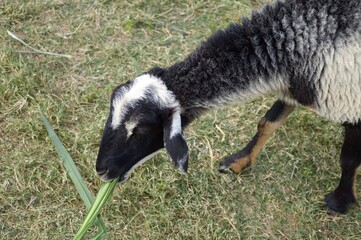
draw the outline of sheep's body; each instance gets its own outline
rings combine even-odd
[[[320,115],[334,121],[341,122],[357,123],[361,118],[361,1],[357,0],[344,1],[340,0],[291,0],[264,6],[262,11],[254,13],[250,20],[244,20],[242,25],[234,24],[223,31],[219,31],[205,42],[185,60],[165,69],[154,69],[149,72],[160,78],[177,97],[184,112],[196,108],[210,108],[222,106],[229,103],[239,103],[268,94],[275,94],[289,104],[301,104],[312,108]]]
[[[277,95],[279,99],[266,114],[259,124],[257,133],[245,148],[222,161],[219,171],[224,171],[230,169],[237,173],[248,167],[253,165],[258,154],[267,140],[285,120],[297,105],[303,105],[312,109],[320,115],[345,125],[345,138],[341,153],[342,176],[338,188],[326,197],[328,208],[344,213],[350,205],[356,202],[353,190],[355,172],[361,161],[361,0],[289,0],[267,5],[259,12],[255,12],[250,19],[244,19],[241,25],[234,24],[224,30],[219,30],[184,60],[166,68],[155,68],[131,81],[115,89],[112,95],[110,113],[104,132],[97,162],[97,171],[104,181],[117,177],[124,181],[132,170],[158,149],[165,147],[171,158],[180,170],[187,171],[188,163],[188,149],[182,133],[184,127],[206,110],[230,104],[243,102],[269,94]]]

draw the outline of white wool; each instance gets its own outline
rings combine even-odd
[[[361,39],[358,35],[353,41],[347,40],[347,44],[343,39],[336,42],[336,48],[324,55],[324,60],[325,62],[323,74],[321,77],[318,91],[318,106],[314,108],[318,114],[336,122],[340,122],[357,123],[361,118]]]
[[[137,120],[130,120],[125,123],[125,128],[127,132],[127,140],[133,133],[134,128],[138,125],[139,121]]]
[[[172,122],[170,132],[170,139],[171,139],[175,136],[181,134],[182,132],[181,120],[180,111],[177,111],[173,113],[172,118]]]

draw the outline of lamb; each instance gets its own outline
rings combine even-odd
[[[103,181],[109,181],[120,176],[120,182],[125,181],[133,170],[152,156],[160,149],[164,147],[177,168],[184,172],[188,170],[188,148],[183,135],[183,129],[196,118],[206,111],[232,104],[246,102],[264,95],[275,95],[279,98],[259,122],[257,133],[246,147],[221,161],[219,171],[224,172],[229,170],[238,173],[254,164],[258,154],[266,142],[297,106],[305,106],[314,111],[319,115],[343,125],[345,132],[344,141],[341,152],[341,162],[342,174],[338,187],[325,198],[327,208],[333,211],[344,213],[353,204],[357,203],[354,192],[354,181],[356,169],[361,164],[361,0],[288,0],[265,5],[262,10],[254,12],[250,19],[243,19],[241,24],[234,23],[225,29],[219,30],[202,43],[198,48],[183,60],[169,67],[156,67],[128,82],[119,86],[113,91],[110,101],[110,113],[104,129],[95,169]]]

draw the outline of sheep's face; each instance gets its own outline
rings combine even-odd
[[[121,181],[126,180],[134,168],[138,166],[147,160],[160,149],[165,147],[172,160],[179,169],[183,171],[187,171],[188,161],[188,148],[182,135],[182,131],[179,104],[175,99],[174,95],[169,91],[161,80],[147,74],[145,74],[123,85],[117,87],[113,92],[111,99],[110,114],[106,123],[102,138],[97,160],[96,167],[97,172],[103,181],[109,181],[119,176]]]

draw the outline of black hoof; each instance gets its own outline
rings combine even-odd
[[[222,173],[234,173],[238,174],[242,172],[246,169],[250,167],[252,162],[249,154],[245,154],[244,151],[242,151],[225,158],[220,164],[218,171]]]
[[[227,166],[222,163],[221,163],[218,169],[219,172],[224,174],[228,173],[232,173],[233,171]]]
[[[325,196],[326,207],[330,214],[337,213],[346,213],[350,206],[355,204],[359,205],[358,204],[355,198],[352,194],[336,194],[336,192],[332,192]]]

